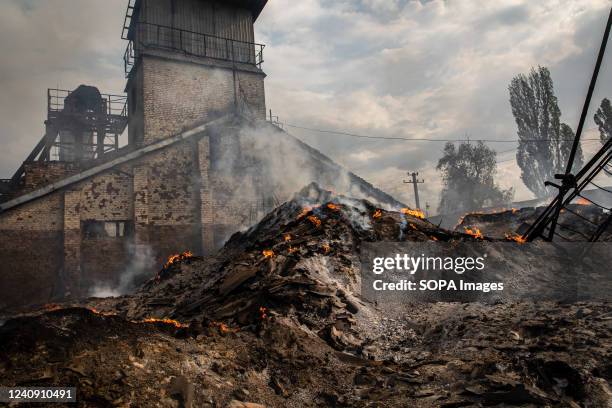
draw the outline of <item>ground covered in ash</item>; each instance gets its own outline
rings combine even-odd
[[[298,198],[280,206],[250,230],[234,235],[215,258],[186,257],[166,267],[134,295],[113,299],[91,299],[78,305],[48,305],[45,310],[14,317],[0,326],[0,377],[3,386],[77,386],[80,407],[467,407],[494,406],[607,407],[612,405],[611,325],[612,309],[609,303],[502,302],[491,305],[475,303],[446,303],[418,304],[400,313],[383,312],[360,296],[359,250],[364,242],[391,241],[468,241],[480,239],[468,234],[441,230],[410,211],[386,211],[365,201],[336,196],[310,185]]]

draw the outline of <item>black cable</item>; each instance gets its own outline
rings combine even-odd
[[[358,138],[372,139],[389,140],[415,141],[438,142],[478,142],[501,143],[517,143],[521,141],[528,142],[540,142],[563,141],[572,141],[575,139],[535,139],[521,140],[517,139],[513,140],[476,139],[438,139],[424,138],[394,137],[378,136],[364,135],[341,131],[337,131],[311,128],[285,123],[283,124],[289,127],[321,133],[335,134]],[[599,139],[582,139],[585,140],[601,140]]]
[[[575,194],[578,196],[588,201],[594,205],[598,207],[607,211],[610,211],[610,209],[602,206],[599,204],[580,194]]]
[[[601,190],[605,191],[612,194],[612,190],[610,190],[606,188],[602,187],[591,181],[590,180],[590,184],[591,184],[597,188]]]

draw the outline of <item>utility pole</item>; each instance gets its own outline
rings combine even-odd
[[[418,184],[420,184],[424,183],[424,180],[418,180],[417,177],[420,174],[417,172],[408,173],[408,175],[412,177],[412,180],[404,181],[405,184],[413,184],[414,188],[415,200],[416,207],[417,209],[421,209],[418,191]]]

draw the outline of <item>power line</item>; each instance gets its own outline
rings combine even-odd
[[[482,139],[473,139],[469,138],[461,139],[449,139],[415,138],[404,137],[363,135],[344,131],[339,131],[311,128],[287,123],[283,123],[284,126],[304,130],[320,133],[333,134],[342,135],[357,138],[387,140],[412,141],[435,142],[473,142],[496,143],[517,143],[521,141],[526,142],[539,142],[561,141],[563,140],[572,141],[575,139],[528,139],[518,140],[520,139],[508,140]],[[599,138],[597,139],[581,139],[585,141],[601,140]],[[596,128],[591,128],[587,130],[598,129]]]
[[[284,126],[305,130],[322,133],[336,134],[359,138],[390,140],[417,141],[442,142],[465,142],[476,141],[489,142],[512,143],[518,143],[520,140],[508,140],[478,139],[473,139],[469,138],[463,139],[427,139],[396,137],[373,136],[369,135],[359,135],[348,132],[317,129],[299,126],[287,123],[283,123]],[[516,151],[519,148],[517,147],[499,152],[495,153],[499,155]],[[600,141],[600,138],[592,138],[588,139],[582,139],[583,142],[596,142]],[[535,140],[534,138],[533,142],[553,141],[557,141],[557,139],[547,139]],[[496,162],[497,164],[515,160],[513,158],[497,161]],[[599,129],[597,128],[593,127],[588,129],[589,130]],[[566,139],[570,141],[574,139]]]

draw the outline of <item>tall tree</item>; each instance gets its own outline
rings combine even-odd
[[[554,91],[553,82],[548,69],[540,66],[537,70],[532,68],[528,76],[521,74],[513,78],[509,86],[510,102],[518,128],[519,144],[516,157],[518,165],[521,169],[521,178],[525,184],[536,196],[541,198],[549,196],[554,191],[545,187],[544,182],[553,180],[555,174],[564,172],[573,145],[574,133],[570,126],[560,122],[561,113]],[[578,145],[573,168],[580,168],[583,162],[582,149]]]
[[[441,196],[439,213],[448,213],[460,211],[472,211],[487,207],[497,207],[506,206],[511,202],[513,195],[513,189],[502,190],[495,183],[494,179],[497,169],[496,152],[480,142],[476,144],[462,143],[456,148],[452,142],[445,145],[443,157],[438,162],[437,169],[441,172],[443,180],[443,188]]]
[[[609,99],[604,98],[601,103],[594,117],[595,122],[598,126],[600,134],[601,142],[604,145],[612,135],[612,107]]]

